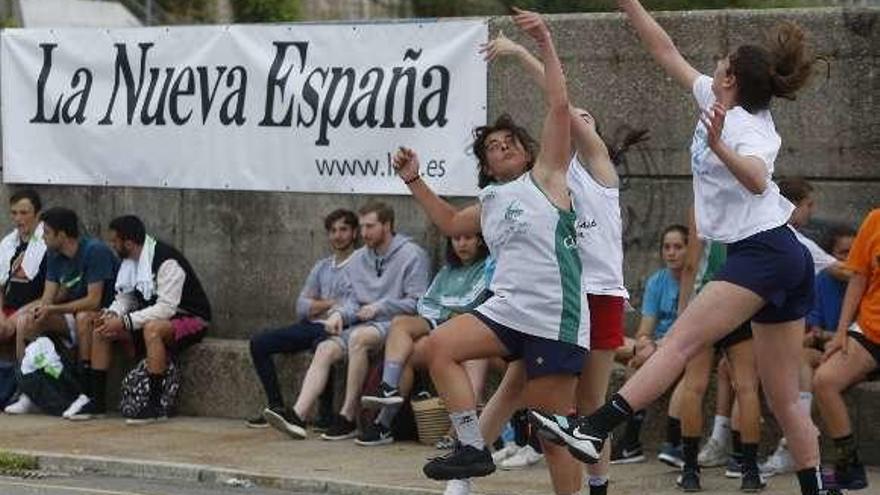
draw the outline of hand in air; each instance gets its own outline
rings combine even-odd
[[[419,175],[419,160],[417,154],[412,149],[400,146],[393,159],[393,166],[399,177],[405,182],[409,182]]]
[[[514,23],[524,32],[538,42],[544,42],[550,38],[550,32],[542,16],[538,13],[524,10],[515,7],[511,7],[514,13],[513,18]]]
[[[496,38],[484,44],[482,44],[479,51],[484,54],[484,60],[488,61],[492,61],[501,56],[507,56],[516,54],[522,47],[505,36],[500,30]]]
[[[715,150],[718,145],[722,143],[721,139],[726,113],[725,107],[721,104],[717,102],[710,107],[712,108],[701,111],[700,120],[706,128],[707,134],[707,140],[711,149]]]

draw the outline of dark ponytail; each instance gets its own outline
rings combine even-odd
[[[738,104],[751,113],[767,109],[773,96],[791,100],[795,99],[795,94],[808,82],[816,59],[806,41],[806,32],[797,24],[787,21],[779,23],[767,33],[767,41],[763,47],[749,44],[738,47],[729,57],[730,71],[736,78],[738,90]]]

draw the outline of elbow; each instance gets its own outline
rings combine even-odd
[[[764,175],[751,177],[743,183],[744,187],[751,193],[758,196],[763,195],[766,191],[768,187],[768,179]]]

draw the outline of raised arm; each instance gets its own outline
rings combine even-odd
[[[685,60],[668,35],[644,8],[638,0],[618,0],[618,5],[624,12],[631,22],[643,44],[655,60],[680,86],[689,91],[691,90],[696,79],[700,74]]]
[[[435,194],[420,177],[418,156],[412,149],[401,147],[395,155],[393,161],[394,166],[398,174],[410,190],[413,196],[434,224],[445,236],[453,236],[480,233],[480,208],[478,204],[469,206],[460,210]]]

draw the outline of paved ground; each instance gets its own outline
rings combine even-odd
[[[56,465],[62,469],[77,465],[76,459],[89,460],[81,469],[100,469],[104,474],[160,478],[206,480],[206,469],[238,471],[253,474],[261,485],[310,491],[304,480],[317,480],[312,491],[354,494],[378,493],[398,493],[442,491],[442,484],[425,479],[420,470],[425,458],[437,453],[435,449],[413,443],[397,443],[389,446],[368,448],[356,446],[352,441],[328,442],[315,439],[294,441],[273,430],[254,430],[246,428],[241,421],[200,418],[176,418],[163,424],[141,427],[126,427],[119,417],[84,423],[73,423],[45,416],[0,416],[0,449],[48,453],[60,458]],[[613,495],[670,494],[680,493],[673,487],[676,472],[659,463],[650,463],[612,467]],[[533,495],[549,493],[549,480],[544,467],[540,465],[524,471],[498,473],[475,483],[478,493],[494,495],[509,494]],[[725,495],[739,494],[737,481],[724,479],[720,470],[706,470],[703,485],[707,492]],[[772,479],[767,494],[788,494],[797,492],[794,476]],[[875,484],[866,493],[880,485],[880,469],[872,468],[869,476]],[[104,459],[109,467],[95,468],[94,464]],[[295,479],[297,483],[279,483],[286,479]],[[132,467],[119,472],[121,463]],[[0,493],[9,493],[1,486]],[[367,487],[354,489],[356,484]]]
[[[317,495],[313,493],[285,491],[255,487],[226,487],[194,483],[152,481],[124,478],[89,476],[54,476],[43,479],[21,479],[0,477],[0,493],[7,495]]]

